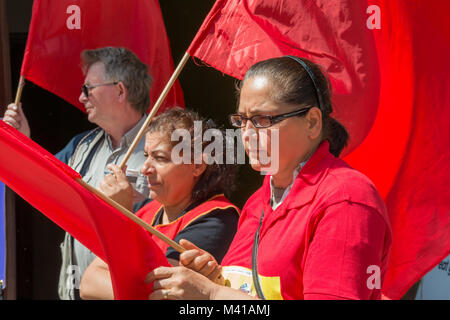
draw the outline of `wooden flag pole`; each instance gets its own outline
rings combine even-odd
[[[124,207],[116,202],[94,187],[84,182],[81,178],[77,178],[76,181],[115,208],[127,217],[157,237],[176,250],[180,253],[183,253],[186,249],[162,233],[151,226]],[[215,281],[217,283],[223,285],[225,284],[225,279],[221,272]]]
[[[156,114],[165,98],[175,82],[184,66],[189,58],[189,54],[186,52],[166,85],[164,89],[159,97],[141,128],[130,147],[120,165],[120,168],[123,169],[130,157],[139,142],[144,134],[145,131],[149,125],[155,114]]]
[[[180,253],[181,253],[187,250],[181,246],[177,243],[162,233],[151,226],[124,207],[116,202],[94,187],[90,185],[85,182],[80,178],[76,179],[76,181],[87,189],[94,193],[96,195],[118,210],[127,217],[163,241],[167,244],[172,247]]]
[[[15,100],[15,104],[17,107],[20,102],[23,88],[25,84],[24,78],[23,75],[21,75],[19,81],[17,90]]]

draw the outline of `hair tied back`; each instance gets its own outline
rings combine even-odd
[[[323,115],[325,111],[323,107],[323,101],[321,92],[317,84],[316,77],[311,69],[304,61],[299,58],[295,56],[287,55],[288,58],[292,59],[300,64],[305,70],[308,74],[311,79],[315,89],[317,97],[318,104],[318,106],[321,111]]]

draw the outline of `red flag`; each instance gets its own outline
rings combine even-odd
[[[390,262],[383,290],[384,294],[393,299],[399,299],[408,288],[450,252],[450,192],[445,182],[450,180],[450,156],[448,145],[450,138],[450,109],[449,76],[450,29],[446,14],[450,8],[449,1],[417,1],[413,3],[399,0],[360,1],[348,0],[282,0],[218,0],[188,50],[190,55],[197,57],[218,70],[241,79],[249,67],[260,60],[289,54],[307,58],[323,66],[331,79],[335,109],[334,116],[346,126],[350,134],[350,142],[343,154],[348,163],[368,176],[376,185],[386,202],[393,227],[393,244]],[[382,29],[377,29],[380,21]]]
[[[188,50],[189,55],[199,58],[213,67],[236,78],[242,79],[248,68],[258,61],[284,55],[294,55],[307,58],[325,67],[329,75],[334,91],[335,115],[348,129],[352,138],[347,152],[357,146],[368,133],[377,113],[379,89],[379,77],[374,39],[371,30],[365,29],[365,7],[363,2],[356,2],[352,0],[314,1],[281,1],[271,0],[245,1],[238,0],[224,1],[218,0]]]
[[[151,286],[143,284],[146,274],[160,265],[168,266],[168,262],[160,248],[154,242],[148,232],[126,217],[116,209],[80,185],[75,179],[81,178],[79,174],[35,143],[4,122],[0,120],[0,149],[2,153],[0,160],[0,180],[6,184],[24,199],[58,225],[77,239],[109,265],[115,299],[147,299],[151,291]]]
[[[21,74],[28,80],[61,97],[84,112],[84,108],[78,99],[84,78],[80,68],[80,53],[85,49],[94,49],[107,46],[125,47],[131,50],[145,63],[150,67],[150,72],[154,81],[150,92],[151,104],[154,104],[174,71],[170,47],[158,1],[154,0],[111,0],[107,1],[97,0],[34,0],[32,16]],[[183,94],[180,86],[177,81],[168,94],[159,112],[170,106],[184,106]]]
[[[450,253],[450,190],[447,185],[450,180],[450,123],[450,79],[448,75],[450,47],[450,24],[446,14],[450,9],[450,2],[443,0],[430,2],[423,0],[412,2],[383,0],[374,3],[379,5],[382,16],[381,30],[376,35],[380,68],[382,76],[379,113],[370,134],[359,148],[348,157],[348,162],[367,174],[379,187],[385,197],[393,231],[393,243],[390,260],[383,288],[384,294],[393,299],[401,298],[409,288]]]

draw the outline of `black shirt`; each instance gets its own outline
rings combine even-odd
[[[174,241],[178,243],[182,238],[190,241],[200,248],[213,255],[219,264],[220,264],[232,241],[236,232],[239,218],[239,214],[234,207],[223,209],[216,209],[198,218],[188,225],[176,235]],[[179,253],[171,247],[168,247],[165,257],[179,260]],[[153,226],[161,224],[162,220],[163,208],[161,208],[154,220]],[[134,205],[132,209],[136,212],[152,200],[148,199]],[[180,214],[180,217],[200,204],[196,203],[189,206]]]

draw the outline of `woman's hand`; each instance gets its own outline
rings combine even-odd
[[[100,183],[99,187],[102,192],[113,200],[132,212],[133,196],[133,188],[125,175],[126,167],[124,168],[124,172],[119,166],[112,164],[108,164],[108,169],[112,171],[112,174],[107,174],[104,178]]]
[[[145,283],[153,283],[153,291],[148,298],[151,300],[159,300],[163,299],[178,300],[224,300],[228,299],[235,300],[253,300],[258,298],[249,295],[239,290],[233,289],[229,287],[219,285],[211,281],[204,276],[194,271],[182,266],[176,267],[160,267],[155,269],[146,276]]]
[[[222,285],[224,284],[224,280],[221,274],[221,268],[213,256],[207,252],[199,248],[189,241],[184,239],[180,239],[180,245],[188,250],[180,254],[179,259],[180,264],[201,274],[216,283]]]
[[[191,300],[206,300],[214,298],[214,294],[218,286],[202,275],[185,267],[180,266],[176,267],[160,267],[155,269],[147,275],[145,282],[146,284],[153,282],[153,291],[148,298],[151,300],[160,300],[164,299],[177,300],[182,300],[186,299]]]

